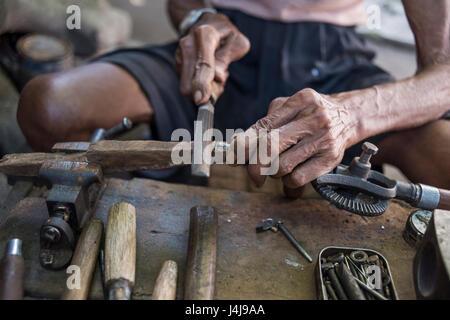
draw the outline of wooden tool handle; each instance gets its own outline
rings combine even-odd
[[[199,107],[197,122],[202,125],[201,130],[202,131],[195,129],[194,148],[192,170],[192,175],[200,177],[210,177],[210,169],[211,165],[206,162],[211,160],[212,154],[207,156],[208,159],[204,159],[203,155],[208,146],[212,141],[212,130],[214,127],[214,115],[215,109],[214,105],[222,93],[222,89],[216,82],[212,82],[212,95],[210,101],[206,104]],[[197,136],[201,134],[200,138]]]
[[[450,210],[450,190],[440,189],[439,190],[440,196],[440,200],[439,204],[438,209],[449,210]]]
[[[136,211],[133,205],[126,203],[120,203],[111,207],[109,211],[106,231],[105,246],[105,278],[106,286],[110,295],[110,299],[130,299],[132,289],[134,285],[135,279],[136,251]],[[116,296],[114,293],[119,291],[120,296]],[[123,289],[126,291],[124,294],[120,293]],[[122,287],[127,286],[127,288]]]
[[[158,277],[153,291],[152,300],[176,300],[177,278],[178,268],[176,262],[172,261],[166,261],[164,264]]]
[[[92,219],[84,227],[78,242],[71,264],[73,266],[78,266],[80,269],[79,280],[80,278],[80,287],[70,289],[68,285],[65,286],[65,289],[61,298],[63,300],[86,300],[88,296],[91,283],[96,264],[97,259],[99,252],[103,230],[103,222],[97,219]]]
[[[212,300],[214,297],[215,277],[216,267],[217,245],[218,217],[213,207],[194,207],[190,213],[190,229],[185,279],[184,296],[185,300]]]

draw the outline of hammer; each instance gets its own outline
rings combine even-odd
[[[131,300],[131,296],[135,281],[136,251],[136,210],[134,206],[128,203],[121,202],[113,206],[109,211],[107,223],[105,243],[105,276],[106,288],[109,300]]]

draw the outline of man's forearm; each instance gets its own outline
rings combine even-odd
[[[180,24],[184,18],[191,10],[198,9],[210,6],[208,0],[168,0],[168,9],[170,18],[174,28],[178,30]]]
[[[432,121],[437,120],[450,110],[450,84],[448,80],[450,76],[450,63],[429,67],[411,78],[391,83],[375,86],[371,88],[332,95],[348,112],[358,116],[355,120],[356,131],[351,145],[372,136],[386,132],[418,127]]]
[[[385,132],[417,127],[438,119],[450,109],[450,84],[448,80],[450,76],[450,0],[438,0],[427,2],[420,0],[402,0],[412,29],[415,35],[418,61],[417,73],[414,77],[393,83],[376,86],[370,89],[346,93],[337,96],[341,103],[345,105],[352,112],[357,112],[356,126],[357,128],[355,136],[358,141],[351,141],[355,143],[368,137]]]

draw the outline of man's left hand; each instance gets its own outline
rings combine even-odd
[[[299,188],[329,172],[339,165],[343,158],[345,150],[358,141],[357,135],[358,129],[358,119],[356,113],[351,111],[352,107],[345,105],[339,95],[333,96],[322,95],[311,89],[305,89],[288,98],[279,98],[274,100],[271,105],[267,116],[259,121],[249,129],[259,132],[263,129],[268,131],[279,130],[279,148],[274,149],[278,150],[279,160],[279,171],[273,177],[282,178],[286,188],[291,189]],[[258,187],[264,185],[266,176],[261,175],[262,164],[249,164],[248,169],[249,175]],[[247,142],[246,149],[248,153],[250,146]],[[238,145],[240,139],[235,138]],[[272,158],[278,155],[271,155]]]

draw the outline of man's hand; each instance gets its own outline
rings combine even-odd
[[[192,97],[197,105],[205,104],[210,98],[212,90],[211,84],[215,80],[222,91],[229,76],[228,68],[231,63],[237,61],[247,54],[250,49],[250,42],[230,21],[224,14],[214,14],[206,13],[202,17],[190,30],[189,34],[181,39],[176,54],[176,67],[177,71],[181,76],[180,88],[183,95]]]
[[[287,189],[296,189],[301,187],[332,170],[339,165],[343,158],[345,150],[357,141],[357,119],[347,106],[341,102],[339,96],[328,96],[320,94],[311,89],[305,89],[289,98],[279,98],[274,100],[271,105],[267,116],[259,121],[250,129],[259,132],[263,129],[270,132],[279,129],[279,147],[274,149],[278,151],[278,155],[269,155],[273,157],[279,155],[279,172],[272,177],[283,179],[284,184]],[[259,188],[264,184],[266,177],[261,175],[261,165],[250,164],[248,167],[249,175]],[[239,135],[234,138],[238,146],[245,139],[238,139]],[[247,151],[251,148],[252,140],[246,147]]]

